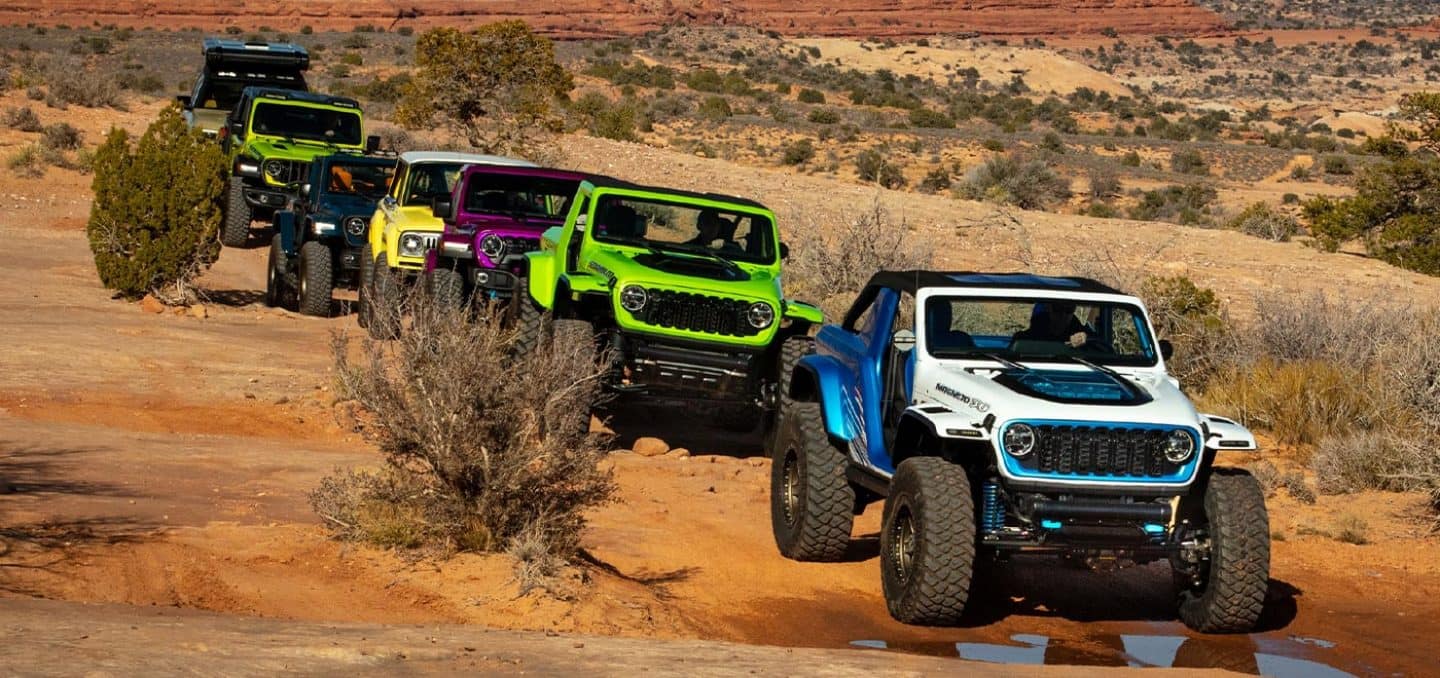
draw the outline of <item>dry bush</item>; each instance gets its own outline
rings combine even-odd
[[[1226,228],[1264,239],[1279,242],[1287,241],[1299,231],[1299,224],[1293,216],[1271,207],[1263,202],[1254,202],[1234,218],[1226,223]]]
[[[82,60],[68,57],[56,57],[49,60],[43,68],[42,75],[48,90],[47,103],[60,109],[72,104],[88,108],[108,107],[124,111],[122,91],[113,73],[103,72],[97,68],[88,68]]]
[[[1316,495],[1305,481],[1303,473],[1295,471],[1283,475],[1281,479],[1282,484],[1293,499],[1305,504],[1315,504],[1317,500]]]
[[[1260,485],[1267,497],[1272,496],[1281,485],[1284,477],[1277,467],[1270,461],[1263,459],[1250,465],[1246,468]]]
[[[903,219],[895,223],[877,198],[870,209],[837,228],[824,228],[810,220],[789,228],[791,234],[798,234],[785,270],[786,293],[819,305],[832,322],[843,316],[856,294],[877,271],[923,269],[933,266],[934,244],[921,234],[911,230]]]
[[[1169,372],[1187,389],[1196,390],[1208,384],[1215,375],[1238,360],[1240,350],[1233,326],[1213,290],[1200,287],[1185,276],[1153,277],[1144,278],[1139,287],[1139,295],[1144,302],[1158,336],[1167,339],[1175,345],[1175,353],[1166,365]]]
[[[1331,536],[1340,542],[1356,545],[1363,545],[1369,542],[1369,527],[1368,522],[1358,515],[1348,513],[1340,516],[1336,522],[1335,529]]]
[[[22,147],[6,158],[6,168],[17,176],[28,178],[37,178],[43,176],[48,165],[45,155],[40,147],[34,144],[30,144]]]
[[[501,325],[501,312],[489,308],[468,319],[467,312],[436,303],[422,288],[402,302],[410,318],[393,342],[352,341],[342,333],[334,336],[333,349],[339,396],[356,402],[367,435],[383,452],[386,467],[378,473],[344,473],[330,477],[311,501],[338,537],[383,545],[486,552],[524,551],[519,576],[552,573],[577,553],[587,510],[614,498],[615,485],[609,471],[600,469],[603,440],[588,433],[589,412],[601,393],[593,343],[561,334],[540,350],[514,356],[515,331]],[[549,585],[545,580],[522,579],[523,588]]]
[[[1271,431],[1283,444],[1313,445],[1328,437],[1356,430],[1378,430],[1388,425],[1401,409],[1392,394],[1366,372],[1341,364],[1316,360],[1281,362],[1267,356],[1249,366],[1238,365],[1227,367],[1210,379],[1199,400],[1204,409],[1232,415],[1245,424]]]
[[[958,190],[961,197],[976,200],[983,200],[1000,204],[1012,204],[1023,209],[1041,209],[1069,198],[1071,193],[1069,180],[1060,176],[1042,160],[1023,158],[1017,155],[990,158],[970,171]]]
[[[1430,490],[1440,486],[1436,481],[1440,468],[1440,454],[1430,441],[1418,440],[1408,435],[1394,432],[1360,432],[1331,436],[1319,442],[1311,461],[1311,467],[1316,476],[1317,489],[1323,494],[1343,494],[1373,489],[1392,491]]]
[[[23,132],[38,132],[42,130],[42,126],[38,116],[28,107],[8,108],[3,115],[3,122],[8,127]]]

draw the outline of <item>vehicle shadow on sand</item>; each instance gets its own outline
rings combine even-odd
[[[611,402],[595,414],[615,436],[614,445],[619,448],[631,449],[639,438],[650,437],[662,439],[672,449],[684,448],[694,455],[713,455],[745,458],[766,456],[762,418],[757,415],[753,430],[746,432],[727,431],[714,424],[700,408],[687,409],[673,406],[661,406],[639,403]]]

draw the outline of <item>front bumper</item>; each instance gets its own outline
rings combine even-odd
[[[612,340],[619,353],[624,377],[615,387],[617,391],[663,400],[690,401],[726,401],[738,403],[754,403],[762,401],[760,392],[763,381],[758,375],[762,355],[757,353],[714,350],[617,334]]]
[[[263,208],[275,210],[284,209],[293,196],[285,191],[259,188],[247,185],[244,191],[244,196],[247,203],[253,207]]]

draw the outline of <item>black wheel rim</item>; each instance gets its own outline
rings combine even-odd
[[[901,506],[898,510],[891,527],[890,534],[890,546],[887,554],[896,577],[901,583],[909,582],[913,570],[916,546],[916,539],[914,519],[912,514],[907,506]]]
[[[798,458],[794,450],[787,450],[782,469],[782,501],[784,518],[787,525],[795,525],[798,519],[801,487]]]

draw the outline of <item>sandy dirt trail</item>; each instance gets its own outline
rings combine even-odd
[[[516,595],[506,557],[469,555],[421,561],[326,541],[304,497],[334,467],[378,463],[375,451],[340,423],[329,392],[328,343],[332,329],[355,331],[354,317],[314,320],[259,306],[263,250],[228,250],[203,282],[215,295],[203,318],[170,312],[152,314],[109,296],[95,280],[81,227],[87,208],[84,179],[60,174],[0,190],[0,240],[16,244],[0,271],[0,522],[4,538],[0,567],[0,620],[26,640],[0,651],[12,659],[29,647],[70,648],[45,630],[79,629],[95,608],[16,602],[31,597],[110,604],[103,618],[122,627],[128,606],[205,610],[248,619],[204,617],[214,628],[278,634],[302,627],[263,619],[382,624],[480,624],[489,628],[839,649],[857,644],[923,654],[1025,663],[1103,666],[1177,666],[1275,673],[1277,664],[1314,672],[1330,667],[1353,673],[1425,673],[1433,667],[1427,640],[1440,635],[1435,538],[1417,538],[1402,497],[1359,497],[1390,530],[1363,548],[1294,533],[1295,523],[1322,519],[1327,507],[1302,507],[1277,499],[1273,522],[1293,535],[1276,545],[1270,606],[1261,632],[1245,637],[1204,637],[1187,631],[1174,619],[1164,566],[1096,574],[1025,563],[978,586],[972,618],[958,630],[909,627],[890,621],[881,598],[877,559],[878,505],[860,517],[848,563],[800,565],[778,557],[768,532],[768,460],[759,457],[759,440],[721,436],[676,417],[629,415],[614,423],[622,446],[637,435],[658,435],[689,452],[650,458],[620,451],[612,457],[623,500],[597,511],[584,543],[592,563],[575,573],[589,582],[570,599]],[[1329,255],[1342,279],[1375,279],[1379,288],[1412,282],[1374,263]],[[136,638],[127,662],[174,649],[162,628]],[[924,671],[929,666],[891,655],[894,669]],[[209,656],[189,645],[171,661]],[[1034,218],[1044,238],[1055,217]],[[415,638],[416,631],[389,627],[381,632]],[[690,646],[656,645],[674,657]],[[309,667],[339,672],[342,662]],[[192,619],[172,609],[165,619]],[[1188,264],[1210,266],[1197,254]]]

